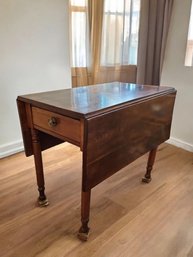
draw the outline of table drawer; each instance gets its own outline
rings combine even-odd
[[[36,128],[41,130],[42,129],[45,133],[47,130],[48,134],[50,132],[53,134],[59,135],[67,139],[80,143],[81,134],[81,130],[80,121],[72,118],[48,111],[45,110],[40,108],[34,107],[32,107],[32,111],[33,123]]]

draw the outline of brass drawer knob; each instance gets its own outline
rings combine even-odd
[[[57,119],[54,117],[50,117],[52,118],[48,119],[48,125],[51,127],[55,127],[57,124]]]

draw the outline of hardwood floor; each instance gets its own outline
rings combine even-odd
[[[0,160],[0,257],[7,257],[98,257],[193,257],[193,154],[167,144],[159,147],[153,172],[153,181],[149,184],[141,184],[141,179],[145,172],[147,155],[136,161],[93,189],[91,200],[91,217],[90,222],[91,232],[89,241],[85,243],[80,242],[76,236],[80,223],[80,198],[81,176],[81,153],[77,147],[69,144],[64,144],[43,152],[46,184],[46,192],[51,205],[46,208],[40,208],[36,206],[37,191],[34,166],[32,157],[26,158],[22,153]]]

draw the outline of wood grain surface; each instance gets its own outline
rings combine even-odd
[[[59,114],[41,109],[40,108],[32,107],[32,116],[34,127],[41,131],[42,130],[48,133],[53,132],[56,136],[59,135],[65,138],[76,142],[80,145],[81,137],[81,129],[80,120],[73,119]],[[56,125],[54,126],[50,126],[48,122],[50,118],[54,118],[56,121]]]
[[[90,189],[139,157],[155,148],[160,144],[169,139],[173,109],[175,98],[175,94],[166,95],[157,97],[140,102],[131,106],[119,109],[100,116],[95,117],[88,120],[87,133],[88,134],[86,148],[83,154],[87,156],[83,159],[85,163],[83,171],[84,175],[83,188],[86,191]]]
[[[97,84],[99,85],[80,87],[76,88],[45,92],[21,96],[18,97],[18,100],[23,101],[37,107],[47,110],[51,111],[74,118],[86,118],[91,116],[100,114],[113,109],[119,107],[132,104],[142,100],[157,96],[176,92],[174,88],[170,87],[141,85],[125,83],[117,82],[111,82],[113,83]]]

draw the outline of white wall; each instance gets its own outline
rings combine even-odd
[[[68,0],[1,0],[0,3],[0,157],[16,152],[22,148],[21,134],[16,106],[16,99],[17,95],[35,92],[45,91],[71,87],[71,80],[69,54],[68,7]]]
[[[186,67],[184,66],[186,47],[188,31],[190,12],[191,6],[191,0],[174,0],[174,6],[173,13],[171,21],[169,34],[163,68],[161,83],[163,85],[168,85],[172,86],[176,88],[178,92],[175,106],[173,122],[172,129],[171,138],[170,142],[176,145],[184,148],[188,150],[193,151],[193,67]]]

